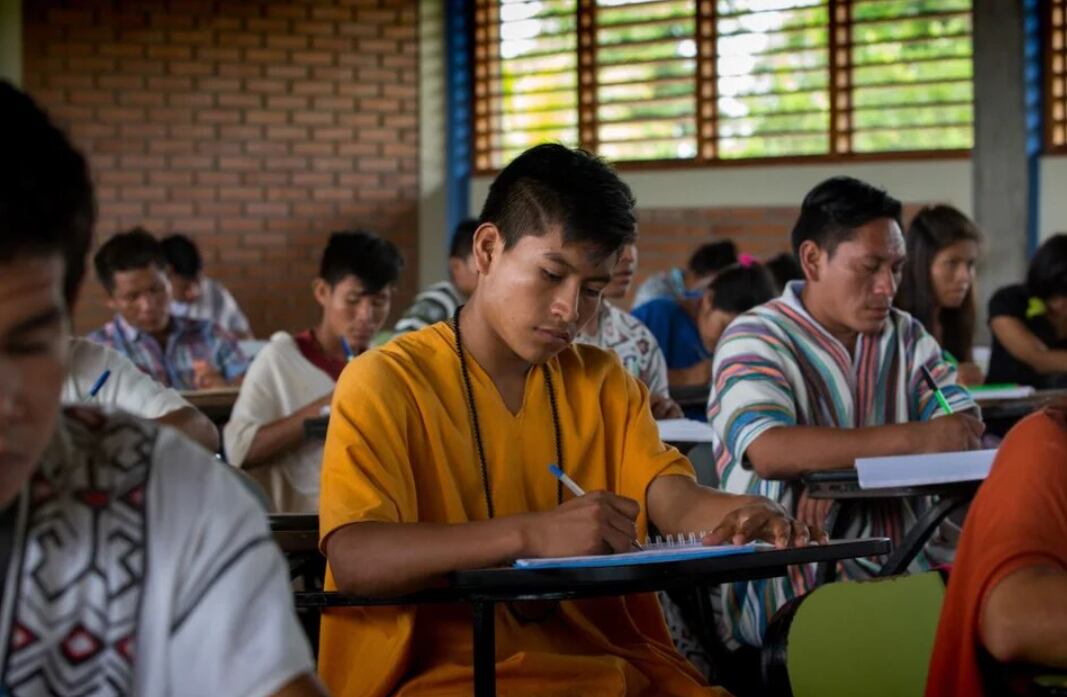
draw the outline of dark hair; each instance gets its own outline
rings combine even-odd
[[[117,234],[109,239],[99,248],[94,256],[93,261],[98,279],[109,293],[114,290],[114,273],[119,272],[137,270],[152,266],[164,271],[166,267],[166,261],[160,242],[143,228],[137,227],[129,231]]]
[[[773,279],[763,266],[754,262],[744,264],[735,264],[721,271],[709,285],[707,291],[711,296],[712,308],[733,314],[743,313],[774,298],[776,294]]]
[[[477,219],[469,218],[458,223],[453,233],[450,244],[449,255],[450,258],[466,259],[472,254],[473,248],[473,236],[479,224]]]
[[[64,261],[63,293],[69,307],[73,304],[84,276],[96,213],[92,184],[85,159],[33,100],[6,81],[0,81],[0,149],[5,163],[0,168],[0,260],[10,262],[24,256],[61,255]]]
[[[838,176],[826,180],[814,187],[804,198],[799,216],[792,230],[791,237],[794,254],[798,256],[801,245],[809,239],[832,255],[839,244],[852,238],[855,229],[880,218],[889,218],[901,224],[901,203],[883,190],[855,178],[844,176]]]
[[[905,237],[907,259],[899,289],[894,304],[920,321],[928,330],[932,330],[935,318],[933,312],[936,295],[931,274],[934,258],[942,249],[961,241],[981,242],[981,235],[976,225],[963,213],[947,204],[923,207],[912,220]],[[961,361],[971,361],[976,312],[973,284],[959,308],[940,308],[936,319],[941,329],[940,345]]]
[[[630,189],[605,162],[586,151],[549,143],[536,146],[519,155],[499,173],[492,183],[480,217],[481,223],[494,223],[503,235],[506,249],[510,249],[525,235],[543,236],[552,225],[561,225],[564,242],[591,243],[605,257],[636,239],[635,199]]]
[[[1067,233],[1058,233],[1049,238],[1037,249],[1030,262],[1026,283],[1028,291],[1032,296],[1045,300],[1054,296],[1067,296]]]
[[[796,280],[803,280],[804,277],[802,268],[796,258],[792,253],[784,252],[773,257],[767,261],[765,265],[767,269],[772,276],[779,291],[784,290],[786,285],[791,281]]]
[[[738,255],[735,243],[731,240],[723,240],[702,245],[694,251],[688,262],[688,268],[695,277],[705,277],[718,272],[738,261]]]
[[[403,260],[401,254],[393,243],[367,231],[356,230],[336,232],[331,235],[321,258],[319,276],[332,287],[350,275],[356,276],[364,287],[365,292],[376,293],[387,286],[396,282],[403,266]]]
[[[202,258],[196,245],[191,239],[181,234],[173,234],[163,239],[160,244],[164,255],[168,264],[178,276],[192,280],[196,279],[200,274],[203,267]]]

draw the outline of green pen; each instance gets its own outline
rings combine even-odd
[[[950,415],[954,413],[940,388],[927,368],[922,365],[921,370],[925,380],[933,392],[935,398],[942,409],[946,414]]]

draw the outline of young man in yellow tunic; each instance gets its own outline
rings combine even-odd
[[[405,335],[354,360],[342,375],[335,394],[324,456],[320,505],[321,547],[330,562],[326,588],[364,595],[398,594],[427,587],[454,570],[506,564],[516,558],[623,552],[653,524],[664,533],[707,530],[706,544],[763,539],[782,545],[807,543],[811,532],[768,499],[729,495],[696,485],[690,462],[660,441],[645,388],[609,352],[570,342],[595,311],[621,247],[636,237],[632,194],[608,166],[586,153],[544,144],[524,153],[500,173],[491,188],[473,244],[479,279],[476,291],[454,319]],[[653,594],[499,608],[496,619],[497,679],[501,695],[718,695],[675,650]],[[472,682],[471,612],[464,605],[336,609],[323,613],[319,671],[334,696],[360,697],[470,694]],[[562,492],[547,467],[556,462],[590,494],[578,498]]]

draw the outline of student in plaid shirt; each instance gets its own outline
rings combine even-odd
[[[159,242],[143,229],[138,228],[112,237],[95,254],[94,263],[99,280],[108,294],[108,306],[116,312],[113,319],[87,338],[106,345],[125,355],[143,371],[161,383],[179,390],[205,389],[239,384],[248,367],[248,361],[241,351],[234,336],[211,322],[174,316],[170,311],[171,289],[165,272],[166,262]]]

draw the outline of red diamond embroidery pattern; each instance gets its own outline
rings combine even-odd
[[[18,651],[36,642],[39,638],[24,626],[20,624],[16,624],[13,631],[11,645],[13,651]]]
[[[73,628],[61,645],[64,656],[71,664],[79,664],[91,658],[100,652],[103,646],[102,642],[80,624]]]
[[[127,636],[118,641],[115,647],[118,652],[128,663],[133,664],[134,644],[134,636]]]

